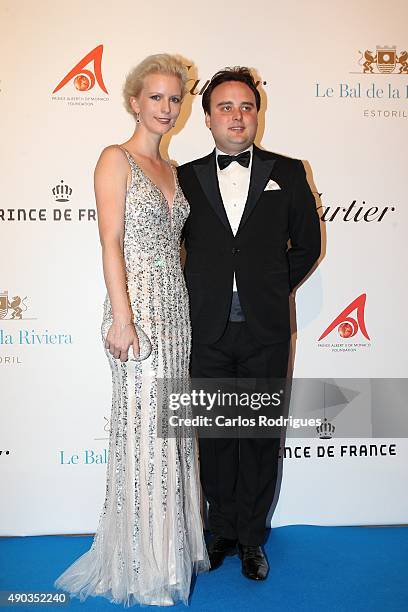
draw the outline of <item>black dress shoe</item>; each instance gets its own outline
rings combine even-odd
[[[269,568],[266,558],[260,546],[253,546],[238,544],[238,552],[242,562],[242,571],[243,575],[252,580],[265,580],[267,576]]]
[[[226,556],[232,556],[236,554],[237,550],[237,539],[228,539],[221,536],[216,536],[210,543],[208,549],[210,564],[210,571],[216,569],[221,566]]]

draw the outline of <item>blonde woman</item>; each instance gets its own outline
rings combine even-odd
[[[136,126],[133,135],[123,144],[110,146],[103,150],[95,169],[95,189],[105,282],[107,289],[102,326],[102,336],[112,372],[113,388],[112,411],[105,501],[92,547],[69,567],[55,582],[55,586],[83,599],[90,595],[101,595],[116,603],[158,605],[170,605],[189,599],[192,574],[209,569],[208,558],[203,537],[200,513],[199,484],[195,441],[193,437],[157,437],[157,428],[161,407],[160,387],[163,380],[187,381],[190,353],[190,327],[188,299],[179,256],[180,235],[190,208],[179,186],[175,169],[161,157],[159,149],[161,139],[174,125],[180,112],[187,77],[185,68],[178,58],[164,53],[147,57],[128,76],[124,86],[125,107],[135,118]]]

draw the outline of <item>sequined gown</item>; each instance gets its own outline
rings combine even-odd
[[[150,338],[152,346],[151,356],[142,362],[129,361],[122,363],[106,351],[112,372],[113,390],[106,495],[97,530],[91,548],[71,565],[55,582],[55,586],[83,599],[90,595],[101,595],[113,602],[130,606],[135,604],[170,605],[179,601],[188,602],[192,574],[207,570],[209,566],[202,530],[196,444],[194,437],[156,437],[156,427],[162,394],[157,392],[162,379],[188,380],[188,372],[191,336],[187,293],[180,265],[179,246],[181,231],[189,211],[188,203],[179,187],[175,170],[176,191],[171,209],[162,193],[143,172],[126,150],[125,152],[131,167],[131,182],[126,195],[124,248],[128,293],[135,320]],[[104,340],[112,321],[112,311],[108,295],[104,305],[102,336]]]

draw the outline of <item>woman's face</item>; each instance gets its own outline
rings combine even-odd
[[[136,113],[140,113],[140,125],[149,131],[155,134],[162,135],[169,131],[173,126],[180,112],[182,96],[181,95],[182,91],[181,80],[176,76],[157,73],[148,75],[144,78],[142,90],[138,96],[130,98],[132,108]]]

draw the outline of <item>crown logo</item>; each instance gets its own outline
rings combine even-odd
[[[333,436],[335,430],[335,426],[328,422],[327,418],[324,418],[324,421],[320,425],[316,427],[316,430],[318,434],[320,439],[331,439]]]
[[[60,184],[55,186],[52,190],[52,192],[55,198],[55,201],[60,202],[68,202],[72,193],[72,188],[65,184],[64,186],[64,180],[61,180]]]

